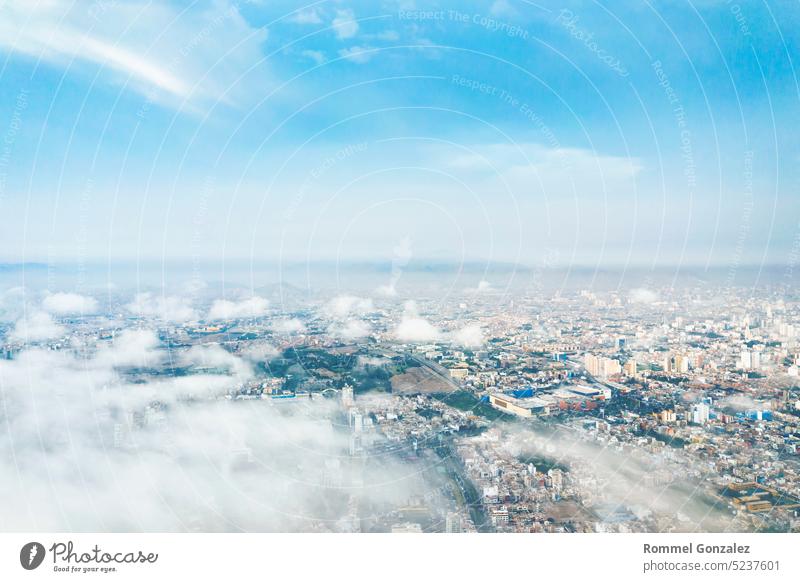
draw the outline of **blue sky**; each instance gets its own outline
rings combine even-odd
[[[443,3],[399,1],[347,2],[133,2],[6,1],[0,11],[0,261],[230,258],[389,260],[400,241],[409,241],[415,258],[498,260],[535,264],[547,258],[565,265],[794,264],[800,235],[798,153],[800,12],[795,2],[528,2],[517,0]]]

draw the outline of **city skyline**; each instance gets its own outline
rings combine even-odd
[[[719,532],[796,531],[799,526],[800,478],[797,461],[800,408],[800,325],[797,292],[779,287],[744,290],[707,285],[610,291],[547,291],[535,283],[511,293],[485,281],[444,294],[417,287],[414,301],[388,292],[366,296],[322,292],[285,301],[230,288],[222,298],[209,289],[183,295],[118,288],[104,295],[9,288],[0,297],[0,377],[4,415],[2,492],[25,502],[4,510],[2,528],[13,530],[127,531],[504,532]]]

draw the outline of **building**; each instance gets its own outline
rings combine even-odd
[[[739,368],[743,370],[750,370],[752,366],[752,360],[750,351],[746,349],[742,349],[740,354],[739,363]]]
[[[354,391],[353,387],[347,384],[341,389],[341,397],[342,405],[347,408],[354,406]]]
[[[694,405],[691,418],[693,423],[701,425],[707,423],[709,419],[710,415],[710,409],[708,405],[704,403],[699,403]]]
[[[742,349],[739,360],[738,368],[742,370],[757,370],[761,369],[761,352],[756,350]]]
[[[606,377],[618,375],[623,371],[618,361],[613,359],[601,356],[596,356],[592,354],[586,354],[584,358],[584,365],[587,371],[590,375],[604,378]]]
[[[672,423],[676,422],[676,413],[672,410],[664,410],[658,415],[661,422],[666,424],[667,423]]]
[[[445,533],[463,533],[463,526],[461,516],[457,513],[453,512],[449,512],[446,517],[445,524]]]
[[[507,525],[509,522],[509,514],[507,506],[499,506],[501,507],[494,508],[490,510],[490,518],[491,522],[495,527]]]
[[[574,385],[566,388],[566,390],[584,398],[591,399],[597,399],[599,400],[606,399],[607,394],[610,398],[610,390],[605,391],[601,388],[594,387],[583,385]]]
[[[664,359],[663,367],[664,371],[668,373],[685,374],[689,372],[689,358],[685,355],[681,354],[677,354],[673,356],[667,355]]]
[[[544,415],[548,415],[548,403],[542,399],[534,397],[524,398],[517,398],[503,394],[491,394],[489,397],[490,404],[496,408],[504,412],[527,418]]]

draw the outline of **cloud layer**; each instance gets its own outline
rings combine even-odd
[[[350,462],[348,431],[336,429],[337,402],[321,401],[273,404],[269,401],[230,401],[219,397],[252,377],[251,364],[217,346],[199,346],[169,357],[184,366],[225,368],[226,374],[201,372],[187,376],[154,376],[145,381],[130,376],[126,371],[162,365],[167,356],[153,331],[128,329],[111,342],[99,343],[86,358],[64,351],[27,349],[12,360],[0,360],[0,410],[6,411],[0,417],[0,496],[9,501],[0,517],[0,531],[352,531],[359,526],[348,513],[354,504],[380,514],[390,504],[403,504],[410,496],[424,494],[427,488],[416,467],[408,467],[384,457],[374,458],[367,464]]]

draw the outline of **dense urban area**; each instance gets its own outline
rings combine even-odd
[[[18,320],[2,324],[1,396],[8,451],[19,451],[22,435],[12,415],[30,399],[58,410],[70,399],[87,399],[79,412],[36,429],[47,459],[72,455],[72,434],[78,423],[100,450],[96,464],[118,455],[141,459],[143,449],[181,467],[187,447],[203,447],[203,427],[225,422],[225,409],[246,409],[248,422],[279,423],[282,428],[262,438],[280,447],[281,469],[276,471],[275,453],[244,431],[207,460],[222,486],[240,492],[243,507],[250,505],[264,473],[284,480],[267,494],[270,511],[253,521],[208,517],[221,510],[214,501],[186,499],[178,520],[163,527],[177,530],[240,529],[364,532],[599,532],[800,531],[800,304],[782,289],[746,290],[715,288],[508,294],[485,281],[461,294],[409,301],[342,294],[293,309],[254,295],[214,301],[201,310],[176,297],[146,293],[106,301],[69,293],[51,293]],[[214,412],[192,426],[191,439],[178,429],[187,411],[211,405]],[[301,426],[310,421],[327,429],[325,449],[306,441]],[[144,386],[151,389],[136,400],[113,395]],[[69,369],[77,376],[67,385],[61,384],[58,369]],[[69,388],[91,371],[87,390]],[[292,514],[288,520],[270,520],[273,512]],[[372,494],[393,488],[395,495]],[[115,528],[113,519],[99,525]]]

